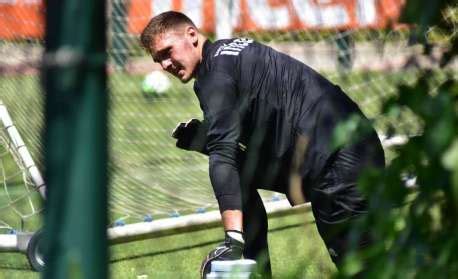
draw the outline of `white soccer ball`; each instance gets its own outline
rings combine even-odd
[[[144,93],[151,94],[162,94],[169,90],[171,86],[171,82],[168,76],[162,71],[155,70],[150,73],[146,75],[142,83],[142,89]]]

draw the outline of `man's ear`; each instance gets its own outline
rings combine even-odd
[[[198,45],[198,31],[195,27],[191,26],[187,26],[186,29],[186,37],[187,35],[193,45],[196,46]]]

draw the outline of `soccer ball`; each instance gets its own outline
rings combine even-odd
[[[171,82],[168,76],[162,71],[155,70],[150,73],[146,75],[142,83],[142,89],[143,93],[148,94],[155,94],[159,95],[164,93],[169,90],[171,86]]]

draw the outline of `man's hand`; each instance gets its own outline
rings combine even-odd
[[[211,272],[211,261],[221,261],[238,260],[242,258],[244,248],[244,244],[243,235],[241,231],[230,230],[225,232],[225,241],[209,253],[202,263],[201,268],[201,278],[205,279],[207,275]]]
[[[173,138],[177,139],[176,146],[181,149],[195,151],[208,155],[208,152],[206,148],[207,138],[206,136],[208,128],[205,123],[193,118],[186,122],[182,122],[178,124],[171,134]]]

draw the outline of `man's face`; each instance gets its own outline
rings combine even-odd
[[[188,82],[193,76],[195,70],[201,59],[199,52],[197,48],[198,36],[197,30],[195,28],[188,26],[180,27],[165,32],[156,36],[152,47],[151,48],[151,52],[154,61],[160,64],[164,70],[170,73],[180,79],[184,83]]]

